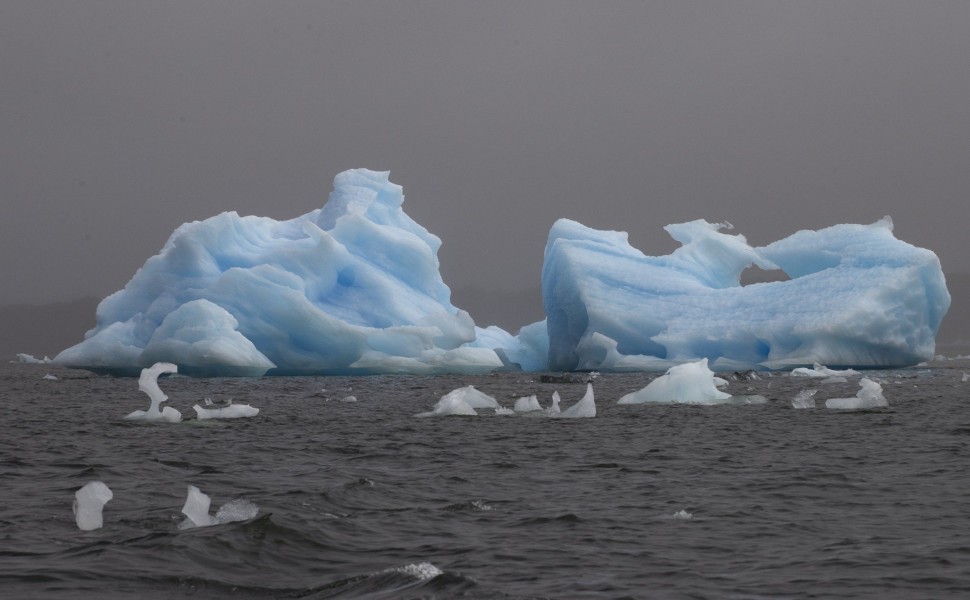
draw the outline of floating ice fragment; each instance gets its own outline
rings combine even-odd
[[[592,384],[588,382],[586,392],[581,400],[571,407],[553,416],[560,418],[591,418],[596,416],[596,409]]]
[[[201,492],[199,488],[193,485],[189,485],[186,500],[181,512],[186,515],[186,519],[179,525],[180,530],[195,527],[202,527],[216,524],[215,520],[209,515],[209,510],[211,501],[209,496]]]
[[[22,363],[31,364],[46,364],[52,361],[46,356],[42,359],[36,359],[33,355],[22,353],[17,353],[18,362]]]
[[[965,382],[970,381],[970,375],[969,375],[965,372],[963,372],[962,375],[962,380],[960,381]]]
[[[244,499],[236,499],[228,502],[219,509],[214,517],[209,515],[211,501],[209,496],[202,492],[195,485],[189,485],[186,501],[181,512],[186,515],[186,519],[179,525],[179,529],[184,529],[222,524],[250,519],[255,517],[258,513],[258,505]]]
[[[341,402],[348,403],[352,403],[357,402],[357,398],[356,397],[352,395],[348,395],[340,400]]]
[[[42,379],[47,380],[57,380],[58,378],[50,373],[46,373],[42,378]]]
[[[166,407],[160,411],[160,404],[169,398],[160,389],[157,382],[159,375],[163,373],[177,373],[177,366],[170,363],[156,363],[151,367],[142,370],[139,380],[139,389],[147,394],[151,400],[151,405],[147,411],[134,411],[124,418],[130,420],[156,420],[168,422],[180,422],[182,413],[171,407]]]
[[[258,506],[254,503],[245,499],[234,499],[221,506],[217,512],[215,518],[216,523],[222,524],[247,520],[256,517],[258,513]]]
[[[692,520],[693,514],[683,509],[679,511],[674,513],[673,516],[674,519],[685,520]]]
[[[480,408],[491,408],[496,409],[501,408],[497,401],[470,386],[466,386],[452,391],[441,398],[430,412],[420,413],[416,417],[459,415],[473,416],[478,414],[471,402],[478,404]],[[492,403],[487,403],[482,397],[489,399]],[[488,404],[486,407],[481,404]]]
[[[102,511],[105,504],[113,498],[113,494],[106,484],[100,481],[94,481],[86,484],[75,492],[75,497],[73,505],[73,511],[77,525],[82,531],[89,531],[101,528],[103,524],[103,518]]]
[[[882,393],[882,388],[880,384],[868,378],[865,377],[860,380],[860,389],[855,398],[836,398],[825,400],[826,407],[832,409],[864,409],[885,407],[889,405]]]
[[[259,409],[246,404],[230,404],[221,407],[211,408],[204,408],[196,404],[193,407],[199,420],[212,419],[227,419],[253,417],[259,413]]]
[[[443,574],[443,571],[438,568],[430,562],[421,562],[423,563],[410,564],[399,567],[389,569],[384,573],[397,572],[412,577],[421,581],[428,580]]]
[[[552,395],[552,401],[551,405],[544,410],[544,413],[549,416],[556,416],[561,413],[560,404],[560,396],[558,391],[554,391]]]
[[[860,373],[853,369],[836,370],[830,369],[816,362],[812,368],[800,367],[792,370],[792,375],[816,378],[826,378],[852,376]]]
[[[515,415],[515,410],[499,406],[501,407],[494,409],[495,415],[506,416]]]
[[[800,409],[815,408],[816,406],[815,400],[813,396],[817,393],[817,389],[806,389],[798,392],[792,401],[793,408]]]
[[[516,400],[514,408],[514,412],[524,412],[541,411],[542,409],[535,395],[525,397],[521,397]]]
[[[719,391],[717,387],[727,382],[719,378],[709,369],[707,359],[705,358],[695,362],[686,363],[669,368],[665,374],[655,379],[642,389],[624,396],[619,400],[617,404],[664,403],[713,404],[725,404],[732,395]]]

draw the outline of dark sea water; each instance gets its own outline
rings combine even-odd
[[[794,410],[789,402],[801,388],[818,387],[817,400],[855,395],[858,378],[839,385],[780,375],[755,381],[731,381],[728,393],[765,395],[769,403],[749,406],[616,405],[618,397],[647,385],[651,374],[601,375],[594,383],[598,415],[591,419],[500,416],[414,418],[454,388],[470,383],[511,408],[516,397],[537,393],[544,407],[557,388],[567,408],[585,392],[585,385],[540,383],[537,376],[207,379],[163,378],[159,384],[186,420],[177,424],[125,422],[126,413],[149,406],[136,381],[26,364],[0,365],[0,598],[726,598],[970,598],[970,383],[961,380],[970,363],[954,361],[891,372],[874,372],[891,406],[868,411]],[[185,531],[178,529],[189,483],[212,497],[212,509],[237,498],[259,506],[257,518]],[[115,496],[104,508],[104,528],[80,532],[72,514],[73,492],[94,479],[108,484]],[[206,396],[259,406],[257,418],[198,422],[191,406]]]

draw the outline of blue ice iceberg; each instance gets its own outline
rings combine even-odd
[[[565,219],[555,222],[547,242],[542,277],[542,292],[548,327],[549,369],[613,371],[659,370],[707,357],[715,370],[776,369],[815,364],[866,367],[895,367],[915,364],[933,358],[936,333],[951,301],[937,255],[894,238],[889,217],[870,225],[837,225],[818,231],[803,231],[763,247],[750,247],[743,236],[722,233],[730,224],[714,224],[701,220],[664,227],[682,246],[668,256],[648,257],[630,246],[625,232],[599,231]],[[740,286],[740,273],[751,265],[784,271],[791,280]]]
[[[180,373],[192,375],[329,374],[406,373],[486,373],[504,365],[493,347],[465,346],[476,339],[476,328],[471,316],[451,305],[449,289],[441,279],[437,254],[441,241],[404,213],[402,188],[388,181],[388,174],[359,169],[339,173],[326,206],[287,222],[227,212],[203,221],[184,224],[173,233],[159,254],[149,259],[123,289],[102,300],[97,310],[97,323],[82,342],[58,354],[55,364],[117,374],[133,374],[157,361],[177,364]]]
[[[888,217],[872,225],[838,225],[818,231],[802,231],[765,247],[751,247],[742,236],[722,233],[729,225],[695,221],[665,227],[682,246],[668,256],[648,257],[629,245],[626,233],[595,230],[569,220],[558,220],[550,231],[544,257],[542,288],[546,319],[523,327],[516,336],[497,327],[478,328],[468,313],[451,305],[450,290],[441,279],[437,254],[441,241],[404,213],[402,188],[390,182],[387,173],[358,169],[338,174],[325,207],[287,221],[228,213],[180,226],[123,288],[99,303],[96,325],[80,343],[58,354],[54,364],[131,376],[159,361],[177,365],[179,373],[204,376],[282,374],[479,374],[501,369],[546,370],[657,371],[706,358],[714,370],[785,369],[817,363],[835,366],[884,367],[909,365],[933,358],[935,336],[950,301],[937,255],[895,239]],[[740,286],[738,277],[750,265],[785,271],[791,280]]]

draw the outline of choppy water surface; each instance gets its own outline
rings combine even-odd
[[[0,491],[0,595],[6,598],[264,597],[283,598],[953,598],[970,595],[970,383],[961,380],[970,363],[952,362],[894,372],[876,372],[891,407],[869,411],[793,410],[790,401],[801,388],[818,387],[817,399],[854,395],[858,381],[829,385],[785,375],[729,385],[730,394],[764,394],[771,402],[752,406],[618,406],[616,399],[647,384],[650,375],[602,375],[595,381],[598,417],[570,420],[517,416],[413,418],[450,390],[470,383],[511,407],[516,397],[536,393],[544,407],[557,388],[566,408],[583,396],[585,385],[541,383],[529,374],[457,377],[162,379],[161,386],[185,419],[204,396],[255,405],[262,410],[254,419],[144,423],[123,421],[124,414],[149,406],[136,381],[20,364],[0,366]],[[213,508],[240,497],[259,505],[258,518],[186,531],[177,529],[189,483],[211,496]],[[115,494],[104,510],[104,528],[89,533],[78,530],[71,511],[74,491],[92,479],[104,481]]]

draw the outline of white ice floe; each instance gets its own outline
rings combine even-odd
[[[227,419],[253,417],[259,413],[259,409],[247,404],[233,404],[231,399],[224,405],[215,405],[209,398],[205,398],[205,407],[200,406],[196,403],[193,407],[199,420],[212,419]]]
[[[860,374],[855,369],[834,370],[826,367],[818,363],[814,363],[813,368],[802,367],[793,369],[791,373],[794,376],[799,376],[817,378],[831,378],[851,376]]]
[[[592,384],[588,382],[586,392],[581,400],[571,407],[559,413],[551,416],[559,418],[591,418],[596,416],[596,409]]]
[[[47,380],[57,380],[58,378],[52,374],[48,373],[42,377],[42,379]]]
[[[673,519],[684,520],[691,520],[693,516],[692,513],[682,509],[683,510],[678,511],[673,514]]]
[[[863,377],[860,381],[860,389],[854,398],[836,398],[825,400],[825,407],[832,409],[864,409],[884,407],[888,406],[888,402],[882,393],[882,388],[880,384],[868,378]]]
[[[75,492],[75,497],[73,505],[73,510],[77,526],[84,531],[89,531],[101,528],[103,524],[103,518],[102,511],[105,504],[113,498],[113,494],[106,484],[100,481],[94,481],[86,484]]]
[[[798,392],[792,400],[792,406],[796,409],[802,409],[815,408],[816,406],[814,396],[817,392],[817,389],[806,389]]]
[[[657,378],[640,390],[626,395],[619,399],[618,404],[662,403],[711,404],[721,404],[729,402],[731,395],[716,389],[728,383],[723,379],[716,377],[708,366],[708,362],[706,358],[694,362],[686,363],[669,368],[665,374]]]
[[[178,369],[176,365],[169,363],[156,363],[151,367],[142,370],[139,380],[139,389],[147,394],[151,400],[151,405],[147,411],[136,410],[128,415],[124,419],[172,422],[180,422],[182,413],[171,407],[160,408],[161,403],[169,399],[159,388],[157,380],[162,373],[176,373]]]

